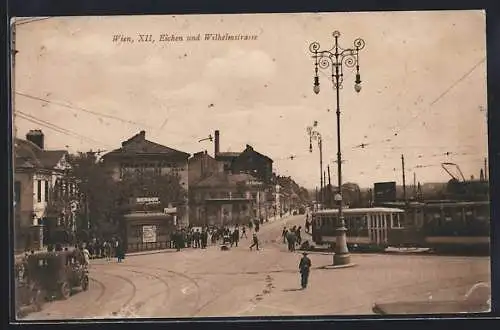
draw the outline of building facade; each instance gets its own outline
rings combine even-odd
[[[46,150],[44,144],[44,136],[41,130],[32,130],[27,133],[26,140],[15,138],[14,146],[14,221],[16,249],[36,249],[41,248],[44,242],[44,236],[46,241],[59,230],[73,234],[76,230],[76,213],[79,208],[79,199],[76,182],[71,175],[71,167],[67,159],[68,153],[64,150]]]
[[[195,153],[189,160],[188,163],[188,179],[189,185],[193,184],[214,174],[223,172],[223,163],[219,162],[208,154],[207,151]]]
[[[232,173],[245,173],[250,174],[262,182],[269,184],[271,183],[272,175],[272,167],[273,161],[268,157],[254,150],[252,146],[246,145],[245,150],[241,153],[233,160],[231,168]]]
[[[174,227],[189,227],[188,196],[189,190],[188,159],[190,154],[161,145],[146,139],[145,131],[142,131],[122,143],[121,147],[102,156],[103,165],[116,182],[123,182],[127,178],[143,180],[141,192],[133,186],[126,188],[131,190],[125,193],[128,199],[122,202],[123,224],[122,228],[126,231],[123,235],[129,250],[141,250],[159,248],[161,243],[165,243],[168,232],[172,231]],[[186,197],[173,197],[169,200],[162,194],[168,187],[163,185],[177,185],[177,183],[162,181],[168,174],[173,174],[178,176],[181,189],[186,193]]]
[[[214,174],[198,182],[191,187],[191,216],[190,214],[191,223],[198,226],[211,225],[224,226],[248,223],[248,221],[268,217],[271,211],[267,202],[270,196],[265,184],[249,174],[234,174],[223,172]]]

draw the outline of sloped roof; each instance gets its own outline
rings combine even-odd
[[[67,152],[63,150],[44,150],[41,155],[40,160],[42,164],[43,167],[48,168],[54,168],[66,154]]]
[[[265,158],[270,161],[273,162],[273,160],[269,157],[263,154],[256,151],[249,145],[247,145],[246,148],[241,154],[242,155],[246,153],[252,153],[257,155],[263,158]]]
[[[14,148],[15,166],[19,167],[38,168],[53,169],[59,162],[68,152],[64,150],[46,150],[42,149],[35,144],[30,141],[16,138],[14,142]]]
[[[204,179],[193,185],[193,186],[198,187],[235,187],[241,182],[246,182],[250,181],[255,182],[261,182],[253,176],[249,174],[244,173],[236,174],[220,173],[216,173]]]
[[[240,156],[241,153],[239,152],[219,152],[216,156],[216,158],[220,157],[227,158],[235,158],[239,156]]]
[[[131,154],[150,155],[161,155],[178,156],[189,157],[191,154],[184,152],[150,141],[145,139],[145,133],[146,132],[142,131],[135,135],[126,141],[122,142],[122,147],[114,150],[104,155],[103,157]]]

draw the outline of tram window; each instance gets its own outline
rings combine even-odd
[[[445,210],[444,213],[444,220],[445,222],[449,222],[453,220],[453,215],[451,211],[452,210]]]
[[[394,218],[396,222],[396,227],[399,228],[401,227],[401,223],[400,214],[397,214],[397,213],[393,215]]]

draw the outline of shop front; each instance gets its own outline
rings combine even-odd
[[[133,211],[123,216],[126,230],[126,245],[128,253],[132,252],[156,250],[163,249],[172,248],[171,239],[171,235],[176,227],[176,217],[175,208],[160,209],[160,204],[158,198],[136,198],[134,204],[140,207],[135,207]]]

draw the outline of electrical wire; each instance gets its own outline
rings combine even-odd
[[[70,109],[87,113],[100,117],[105,118],[116,120],[124,123],[131,124],[138,126],[154,129],[154,127],[141,123],[121,118],[116,116],[105,114],[90,110],[80,107],[68,105],[60,102],[54,101],[20,92],[14,92],[18,95],[31,99],[47,103],[52,104]]]
[[[466,72],[458,79],[450,85],[441,93],[434,99],[429,103],[428,107],[412,116],[411,119],[394,132],[393,132],[391,136],[377,141],[369,142],[358,144],[352,147],[352,149],[363,148],[369,145],[380,144],[390,142],[395,138],[399,136],[401,132],[410,126],[417,118],[431,109],[437,103],[443,98],[455,87],[460,83],[470,76],[478,67],[486,61],[486,57],[483,57],[480,61],[475,64]],[[420,95],[415,102],[419,101],[421,97]]]
[[[98,141],[91,138],[72,131],[61,127],[46,121],[40,119],[28,114],[18,110],[17,109],[16,113],[19,117],[26,120],[36,124],[47,128],[65,135],[76,137],[82,140],[93,143],[103,144],[109,147],[113,146],[106,144],[101,141]]]

